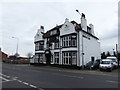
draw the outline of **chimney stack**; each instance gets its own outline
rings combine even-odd
[[[82,30],[83,30],[87,32],[87,21],[85,17],[85,14],[82,13],[81,18],[81,24]]]
[[[95,35],[94,32],[94,25],[93,24],[89,24],[89,25],[91,29],[91,34],[94,35]]]

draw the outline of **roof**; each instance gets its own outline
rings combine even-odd
[[[60,25],[58,25],[53,28],[49,30],[45,33],[43,34],[43,38],[45,38],[49,37],[54,36],[54,35],[50,35],[50,32],[54,30],[57,30],[57,33],[55,35],[60,35],[60,30],[59,32],[60,28],[64,25],[62,24]],[[73,26],[75,23],[75,29],[76,31],[80,31],[80,30],[84,32],[95,38],[99,40],[98,38],[90,33],[83,30],[82,30],[81,25],[82,24],[79,24],[73,20],[74,21],[70,21],[71,24],[72,22]],[[88,25],[87,28],[91,29]]]
[[[64,25],[62,24],[63,25],[58,25],[50,30],[48,30],[44,35],[43,33],[43,38],[50,37],[51,36],[50,33],[51,31],[56,30],[57,30],[57,34],[54,35],[59,35],[60,34],[59,29]]]
[[[113,61],[110,59],[102,59],[102,61]]]

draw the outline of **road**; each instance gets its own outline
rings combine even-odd
[[[2,81],[2,88],[36,88],[40,90],[45,90],[47,88],[118,88],[118,84],[120,84],[120,82],[118,80],[118,75],[112,75],[113,72],[102,72],[102,74],[99,70],[99,72],[89,71],[85,72],[81,70],[66,69],[62,69],[50,67],[40,66],[42,67],[27,65],[9,64],[3,64],[2,67],[2,73],[0,73],[0,78]],[[106,74],[107,73],[109,74]]]

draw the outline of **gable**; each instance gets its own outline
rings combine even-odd
[[[65,35],[71,33],[75,33],[76,32],[75,29],[75,25],[77,24],[73,24],[67,20],[66,20],[62,27],[60,29],[60,36]]]

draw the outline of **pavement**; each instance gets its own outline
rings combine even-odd
[[[56,71],[56,70],[61,72],[72,72],[72,73],[94,74],[94,75],[107,75],[108,76],[118,77],[120,73],[120,68],[117,69],[114,69],[112,72],[107,72],[107,71],[100,71],[98,68],[97,70],[88,70],[88,69],[83,69],[83,70],[82,69],[81,70],[78,70],[78,69],[60,68],[60,67],[53,67],[53,66],[34,66],[34,65],[31,65],[32,67],[35,67],[39,69],[48,70],[48,69],[52,71]],[[19,66],[19,65],[18,65]],[[28,66],[29,66],[29,65]],[[39,68],[38,67],[39,67]]]

